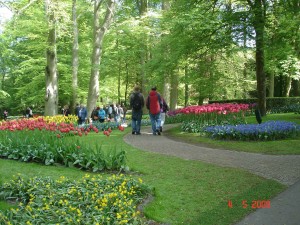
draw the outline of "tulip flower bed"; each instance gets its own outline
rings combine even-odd
[[[42,118],[30,120],[26,119],[13,121],[9,121],[5,122],[0,125],[0,157],[27,162],[38,162],[46,165],[50,165],[58,163],[67,166],[73,166],[81,169],[95,172],[105,170],[118,170],[126,168],[126,158],[124,150],[111,147],[103,149],[101,145],[93,147],[81,143],[79,139],[82,135],[87,135],[91,130],[98,134],[98,129],[91,125],[86,129],[76,127],[72,124],[63,123],[57,124],[53,122],[47,123]]]
[[[105,180],[100,176],[93,176],[87,175],[78,181],[67,180],[64,176],[57,180],[53,180],[50,178],[40,178],[36,177],[26,180],[21,177],[16,177],[8,183],[4,183],[0,188],[1,198],[18,204],[17,208],[13,208],[2,213],[0,211],[0,224],[9,224],[13,225],[26,224],[58,224],[62,225],[75,224],[92,224],[96,225],[123,224],[143,224],[143,220],[139,215],[137,208],[137,204],[150,192],[150,188],[143,184],[141,179],[136,180],[131,177],[126,177],[122,175],[113,175]]]
[[[210,126],[203,129],[203,130],[209,137],[217,139],[230,140],[256,141],[275,140],[281,139],[285,139],[290,137],[294,137],[300,134],[300,126],[295,123],[284,121],[268,121],[261,124],[242,124],[234,126],[235,125],[226,125]]]
[[[238,124],[245,123],[245,119],[244,114],[251,110],[249,104],[232,104],[228,103],[224,104],[220,104],[214,103],[216,104],[212,104],[197,106],[189,106],[184,108],[169,112],[165,123],[182,123],[182,127],[181,127],[184,132],[189,132],[196,133],[201,131],[203,127],[212,125],[231,124]]]

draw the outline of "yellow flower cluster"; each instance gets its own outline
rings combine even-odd
[[[28,199],[20,199],[28,204],[19,204],[18,208],[10,210],[7,215],[0,214],[0,219],[6,220],[6,224],[17,224],[16,221],[27,221],[26,224],[45,224],[47,223],[64,225],[65,224],[97,224],[101,225],[112,224],[144,224],[143,219],[139,216],[140,212],[136,210],[138,202],[151,190],[147,186],[143,184],[141,179],[135,181],[131,176],[119,175],[113,175],[104,180],[100,175],[92,176],[88,174],[77,181],[71,181],[64,177],[61,177],[55,181],[48,178],[43,179],[39,178],[33,178],[28,181],[18,177],[5,186],[4,191],[15,193],[19,196],[26,196]],[[23,188],[19,189],[22,182]],[[16,179],[18,181],[16,186]]]
[[[53,122],[58,124],[61,123],[68,123],[72,124],[77,123],[78,117],[75,115],[63,116],[65,115],[58,115],[54,116],[46,116],[34,118],[36,119],[41,118],[48,123],[52,123]]]

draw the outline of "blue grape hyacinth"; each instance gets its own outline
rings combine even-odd
[[[284,121],[269,121],[259,124],[248,124],[230,125],[226,125],[208,126],[203,130],[209,137],[219,139],[242,140],[272,140],[283,139],[298,135],[300,132],[300,125],[292,122]]]

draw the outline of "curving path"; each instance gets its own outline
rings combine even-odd
[[[240,168],[242,168],[250,172],[269,179],[273,179],[283,184],[290,186],[300,180],[300,155],[266,155],[254,153],[241,152],[226,150],[214,149],[191,144],[185,143],[171,139],[163,135],[157,136],[152,135],[151,128],[149,127],[142,127],[141,135],[133,135],[129,134],[124,137],[125,142],[133,146],[142,150],[179,157],[188,160],[197,160],[206,162],[221,166]],[[171,125],[165,125],[164,130],[174,127]]]

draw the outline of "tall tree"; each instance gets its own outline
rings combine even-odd
[[[94,4],[94,8],[93,41],[93,50],[91,59],[92,61],[91,69],[91,73],[89,87],[87,103],[87,107],[88,115],[90,115],[93,109],[96,105],[97,100],[99,96],[99,79],[100,77],[99,72],[99,68],[101,60],[102,49],[102,45],[105,34],[109,28],[113,20],[113,15],[115,10],[116,4],[116,0],[108,0],[105,16],[101,25],[100,26],[101,6],[103,0],[95,0]]]
[[[78,54],[79,48],[78,38],[79,34],[78,32],[77,13],[76,0],[73,0],[72,3],[72,12],[73,32],[73,39],[72,58],[72,92],[71,111],[73,112],[75,108],[75,105],[78,101],[78,74],[79,58]]]
[[[257,85],[258,103],[258,107],[262,116],[266,115],[266,77],[265,73],[264,48],[264,37],[266,17],[267,1],[265,0],[247,0],[247,1],[249,5],[253,16],[253,20],[252,22],[255,32],[256,54],[256,73]]]
[[[141,68],[140,73],[140,78],[139,78],[141,85],[142,92],[144,96],[147,96],[147,88],[146,90],[147,84],[147,80],[145,68],[145,63],[147,62],[149,54],[148,49],[148,37],[145,37],[145,40],[146,44],[144,45],[145,47],[141,49],[140,54],[140,64]],[[148,11],[148,0],[136,0],[137,5],[139,12],[139,16],[141,17],[145,16]]]
[[[164,71],[163,87],[163,91],[162,93],[166,102],[169,103],[170,101],[170,94],[171,96],[170,89],[170,81],[169,83],[170,78],[170,74],[167,73],[167,71]],[[170,0],[162,0],[162,10],[165,14],[166,13],[170,10],[171,4],[170,5]],[[167,44],[165,47],[166,51],[163,51],[162,54],[165,54],[167,58],[168,56],[169,48]]]
[[[48,44],[46,52],[46,57],[47,63],[45,71],[46,85],[45,108],[45,116],[55,116],[58,112],[58,82],[57,65],[57,61],[56,38],[56,23],[53,6],[51,0],[45,0],[46,15],[48,23]]]

